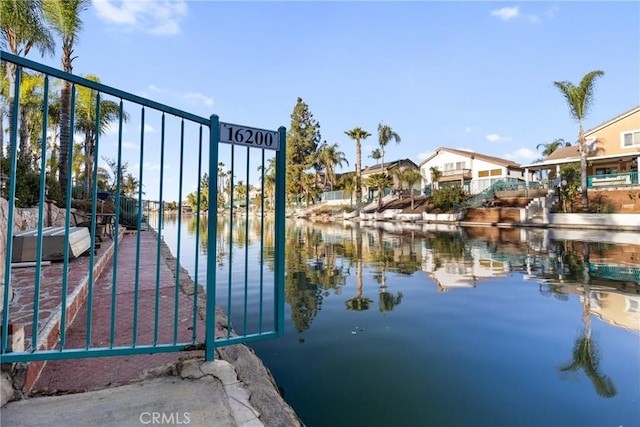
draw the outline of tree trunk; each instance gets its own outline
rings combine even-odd
[[[587,178],[587,157],[588,153],[586,141],[584,135],[582,123],[580,123],[579,134],[579,144],[581,152],[580,159],[581,186],[582,194],[582,212],[589,212],[588,201]]]
[[[66,195],[69,177],[69,148],[71,143],[70,138],[72,134],[70,130],[70,83],[67,81],[63,81],[63,85],[61,91],[61,97],[60,126],[60,133],[59,170],[59,178],[62,194]]]
[[[356,193],[356,205],[358,209],[361,207],[362,196],[361,179],[361,144],[359,139],[357,139],[356,142],[356,189],[355,187]]]

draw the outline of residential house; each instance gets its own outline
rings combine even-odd
[[[535,172],[528,172],[518,164],[512,161],[469,151],[440,147],[419,165],[423,181],[425,194],[433,188],[459,183],[468,194],[477,194],[488,188],[499,181],[504,181],[511,184],[525,183],[525,181],[536,181]]]
[[[611,187],[634,185],[638,185],[638,162],[640,158],[640,105],[639,105],[585,132],[588,150],[587,181],[588,188]],[[558,149],[549,155],[544,161],[523,166],[528,170],[546,171],[552,176],[560,176],[560,166],[567,163],[580,162],[580,151],[578,146],[571,146]]]
[[[415,169],[416,171],[420,170],[414,162],[409,159],[394,160],[396,161],[387,162],[370,167],[366,167],[361,170],[362,188],[363,197],[369,200],[372,200],[376,194],[377,188],[368,186],[367,179],[372,175],[385,172],[393,179],[392,189],[403,189],[408,191],[420,189],[420,182],[413,185],[412,188],[408,188],[404,183],[400,181],[397,175],[397,171],[403,171],[409,168]]]

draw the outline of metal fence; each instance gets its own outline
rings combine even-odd
[[[284,322],[285,128],[278,128],[276,147],[238,145],[220,138],[223,124],[216,116],[202,117],[141,97],[1,51],[2,63],[10,70],[9,91],[1,95],[10,107],[3,123],[9,134],[8,147],[2,147],[2,214],[6,216],[6,235],[0,234],[0,254],[5,249],[0,275],[4,280],[2,295],[1,355],[3,363],[180,351],[203,349],[207,360],[213,360],[215,347],[281,335]],[[249,274],[248,253],[241,268],[231,268],[224,301],[217,301],[216,256],[220,237],[229,242],[249,224],[218,229],[218,215],[229,215],[232,222],[240,214],[258,221],[260,239],[275,241],[273,263],[266,264],[263,244],[257,256],[259,275]],[[204,245],[207,274],[199,274],[198,258],[193,287],[187,291],[180,270],[183,240],[178,229],[174,271],[167,270],[163,249],[163,216],[167,202],[175,200],[179,224],[185,215],[197,216],[196,258]],[[220,331],[222,320],[216,306],[231,307],[239,297],[244,308],[244,326],[237,330]],[[81,255],[75,254],[75,233],[88,237],[88,249]],[[249,308],[248,287],[260,288],[261,297],[257,309]],[[67,332],[71,325],[83,328],[83,339],[76,343]],[[64,144],[69,150],[67,163],[56,166],[57,153]],[[31,223],[15,205],[30,205],[35,201]],[[55,192],[61,168],[67,171],[66,185]],[[62,249],[49,261],[48,247],[55,240]],[[59,139],[58,130],[71,129],[67,142]],[[274,214],[275,226],[265,227],[263,219]],[[65,116],[62,98],[68,92],[69,108]],[[191,214],[184,212],[187,203],[194,208]],[[61,214],[52,219],[52,210]],[[243,289],[235,289],[239,280]],[[19,343],[21,330],[25,338]]]

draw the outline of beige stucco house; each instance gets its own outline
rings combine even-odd
[[[589,153],[587,171],[589,188],[634,185],[638,185],[638,162],[640,158],[640,105],[631,109],[585,132]],[[578,145],[558,149],[548,156],[544,161],[523,166],[529,170],[541,171],[546,170],[558,175],[562,164],[580,162],[580,153]]]

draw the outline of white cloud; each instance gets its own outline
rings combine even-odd
[[[491,11],[491,16],[496,16],[503,21],[507,21],[519,17],[519,9],[516,5],[515,7],[505,7]]]
[[[201,103],[207,106],[213,106],[214,102],[213,98],[208,97],[200,93],[190,92],[188,92],[183,95],[184,99],[190,102],[195,103]]]
[[[472,131],[471,127],[466,127],[465,129],[465,133],[471,133]]]
[[[155,35],[174,35],[180,33],[180,22],[187,12],[187,5],[185,0],[123,0],[118,2],[110,0],[93,0],[93,5],[99,17],[106,22],[122,28],[128,31],[139,30]]]
[[[509,160],[520,161],[533,161],[539,158],[541,156],[536,151],[523,147],[511,153],[507,153],[504,157]]]
[[[145,132],[154,132],[155,130],[151,125],[145,124],[144,129]]]
[[[490,14],[504,21],[508,21],[516,19],[521,19],[533,24],[538,24],[545,20],[549,20],[555,18],[558,10],[557,6],[553,6],[541,14],[527,14],[521,13],[518,6],[512,7],[504,7],[500,9],[491,10]]]
[[[485,139],[491,142],[506,142],[511,141],[511,138],[509,137],[502,136],[498,134],[489,134],[485,136]]]
[[[160,92],[162,90],[159,88],[154,84],[149,84],[148,86],[148,90],[149,89],[152,91]]]

